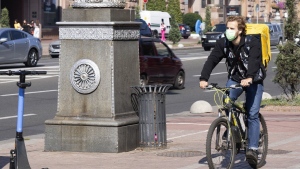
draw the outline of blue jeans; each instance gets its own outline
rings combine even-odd
[[[260,132],[260,126],[259,113],[262,96],[264,88],[263,83],[253,83],[248,87],[244,88],[245,92],[246,100],[245,106],[246,104],[246,110],[248,113],[248,148],[251,149],[258,149],[258,145]],[[231,100],[235,101],[242,94],[243,90],[244,89],[230,89],[230,94],[229,96]],[[226,87],[228,87],[235,84],[239,84],[236,82],[231,79],[230,78],[227,82]]]

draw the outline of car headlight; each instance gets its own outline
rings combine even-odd
[[[207,38],[207,36],[206,35],[202,35],[202,38]]]
[[[221,38],[225,37],[224,32],[221,36]]]

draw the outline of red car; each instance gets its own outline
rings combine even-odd
[[[172,84],[174,88],[180,89],[184,89],[185,77],[185,72],[183,68],[183,65],[181,61],[172,51],[166,44],[159,39],[153,38],[140,38],[139,45],[140,70],[140,81],[141,85],[154,84]]]

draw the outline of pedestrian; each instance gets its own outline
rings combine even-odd
[[[160,26],[161,32],[161,41],[165,42],[166,41],[165,34],[166,29],[164,23],[162,22]]]
[[[31,35],[34,35],[34,26],[35,24],[33,20],[31,20],[29,26],[30,24],[30,29]]]
[[[23,29],[18,20],[16,19],[15,18],[14,24],[14,28],[19,30],[23,30]]]
[[[224,58],[226,59],[228,74],[228,80],[225,87],[229,87],[232,85],[239,84],[244,88],[230,89],[230,99],[235,102],[239,96],[245,91],[246,97],[245,108],[246,106],[248,125],[248,148],[246,152],[246,159],[251,166],[256,166],[258,157],[258,149],[260,130],[259,112],[264,88],[263,81],[265,77],[265,70],[262,64],[261,47],[257,38],[251,37],[249,44],[250,48],[248,53],[244,52],[244,48],[246,35],[246,20],[241,16],[229,16],[227,19],[225,37],[219,39],[216,43],[215,47],[207,59],[203,67],[200,78],[200,88],[204,89],[208,85],[208,81],[211,73],[215,66]]]
[[[30,27],[30,23],[29,25],[25,19],[23,21],[23,26],[22,24],[23,30],[24,31],[31,34]]]
[[[201,34],[202,36],[204,34],[205,26],[205,22],[201,22],[200,26]]]
[[[39,20],[36,20],[36,21],[34,25],[34,35],[33,36],[40,39],[40,33],[41,29],[40,31],[41,24],[40,26]]]

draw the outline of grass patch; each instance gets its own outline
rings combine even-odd
[[[288,100],[287,98],[283,97],[268,99],[266,99],[262,100],[261,104],[264,105],[280,106],[300,106],[300,95],[298,95],[292,100]]]

